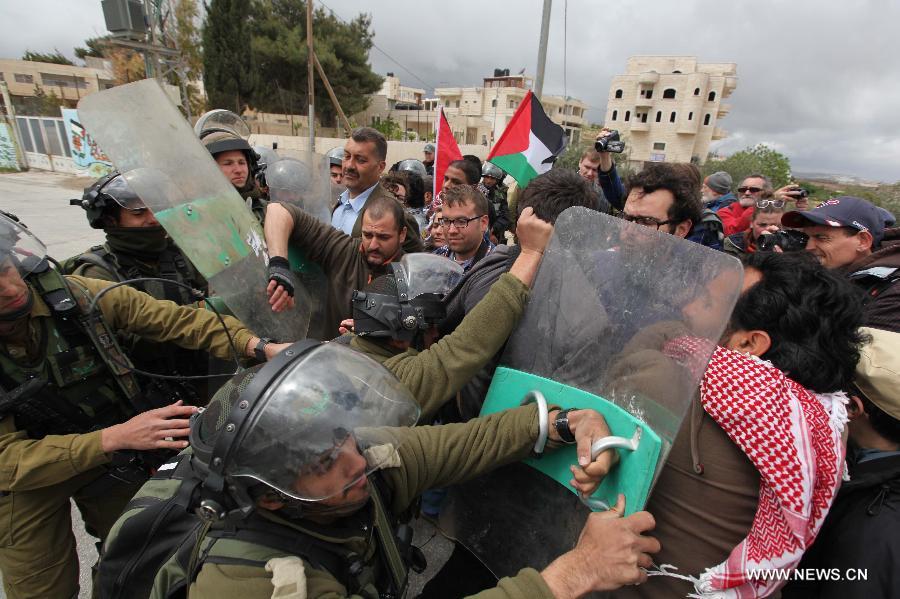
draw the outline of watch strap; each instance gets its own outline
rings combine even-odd
[[[263,337],[259,341],[254,348],[254,355],[256,360],[260,362],[266,362],[267,358],[264,350],[267,345],[271,343],[271,339]]]
[[[576,408],[568,408],[557,413],[557,415],[554,421],[554,426],[558,435],[563,442],[569,444],[574,444],[576,439],[569,426],[568,416],[569,412],[578,409]]]

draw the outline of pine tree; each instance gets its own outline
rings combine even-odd
[[[244,106],[250,103],[254,87],[254,74],[248,23],[250,18],[251,3],[244,0],[211,0],[207,8],[207,16],[203,31],[203,57],[204,81],[208,98],[208,105],[212,108],[226,108],[241,113]]]

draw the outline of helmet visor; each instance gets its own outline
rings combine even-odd
[[[364,478],[394,457],[398,442],[385,427],[413,426],[418,418],[420,409],[407,389],[387,370],[369,357],[343,346],[331,343],[322,345],[297,359],[271,383],[256,405],[233,457],[225,469],[226,475],[253,478],[297,500],[320,501],[365,483]]]
[[[24,277],[38,270],[42,270],[47,265],[45,261],[47,254],[45,245],[25,227],[3,214],[0,214],[0,265],[4,270],[10,262],[17,269],[20,276]]]
[[[223,109],[217,109],[208,112],[202,115],[195,124],[194,131],[198,136],[202,136],[204,132],[211,131],[223,131],[231,133],[238,137],[245,138],[249,137],[251,133],[249,126],[240,116],[231,111]]]
[[[464,268],[449,258],[433,254],[415,253],[413,254],[405,254],[395,269],[397,276],[405,281],[409,301],[423,294],[447,295],[459,282],[464,274]]]
[[[147,209],[147,207],[143,201],[129,186],[124,176],[117,176],[104,186],[100,191],[114,200],[122,208],[135,212]]]

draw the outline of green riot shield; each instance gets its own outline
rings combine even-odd
[[[577,463],[574,445],[494,472],[454,489],[440,519],[445,529],[473,551],[498,577],[513,574],[525,566],[541,568],[574,545],[588,512],[613,505],[618,494],[625,494],[628,514],[642,509],[698,388],[706,364],[725,327],[741,288],[742,270],[737,259],[674,236],[577,206],[564,212],[556,222],[554,234],[546,250],[523,318],[510,340],[484,403],[482,415],[520,405],[523,401],[541,394],[551,406],[592,408],[604,414],[613,436],[594,443],[593,452],[609,449],[619,452],[619,462],[591,498],[580,499],[567,483],[572,478],[568,467]]]
[[[79,103],[79,113],[86,128],[110,156],[133,190],[141,197],[183,252],[208,281],[213,292],[221,297],[232,313],[257,334],[284,341],[305,338],[309,325],[309,295],[300,285],[297,289],[295,309],[280,313],[271,312],[266,294],[268,254],[262,229],[234,188],[222,174],[207,150],[193,133],[190,126],[154,80],[144,80],[85,97]]]

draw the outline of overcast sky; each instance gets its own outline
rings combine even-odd
[[[895,0],[846,0],[842,2],[815,0],[616,0],[554,0],[544,93],[575,96],[590,105],[589,121],[603,120],[611,77],[624,71],[627,57],[640,54],[693,55],[701,62],[737,62],[738,88],[728,100],[734,108],[720,123],[731,135],[712,147],[725,153],[763,142],[787,154],[795,171],[841,173],[892,182],[900,180],[900,62],[896,48],[900,3]],[[496,67],[535,74],[542,0],[457,0],[437,3],[424,0],[326,0],[325,4],[346,20],[363,10],[372,14],[377,48],[369,56],[376,73],[395,72],[404,84],[419,87],[478,85]],[[72,48],[88,37],[106,33],[99,0],[2,0],[5,25],[0,41],[0,57],[19,57],[25,49],[46,51],[56,48],[73,58]]]

